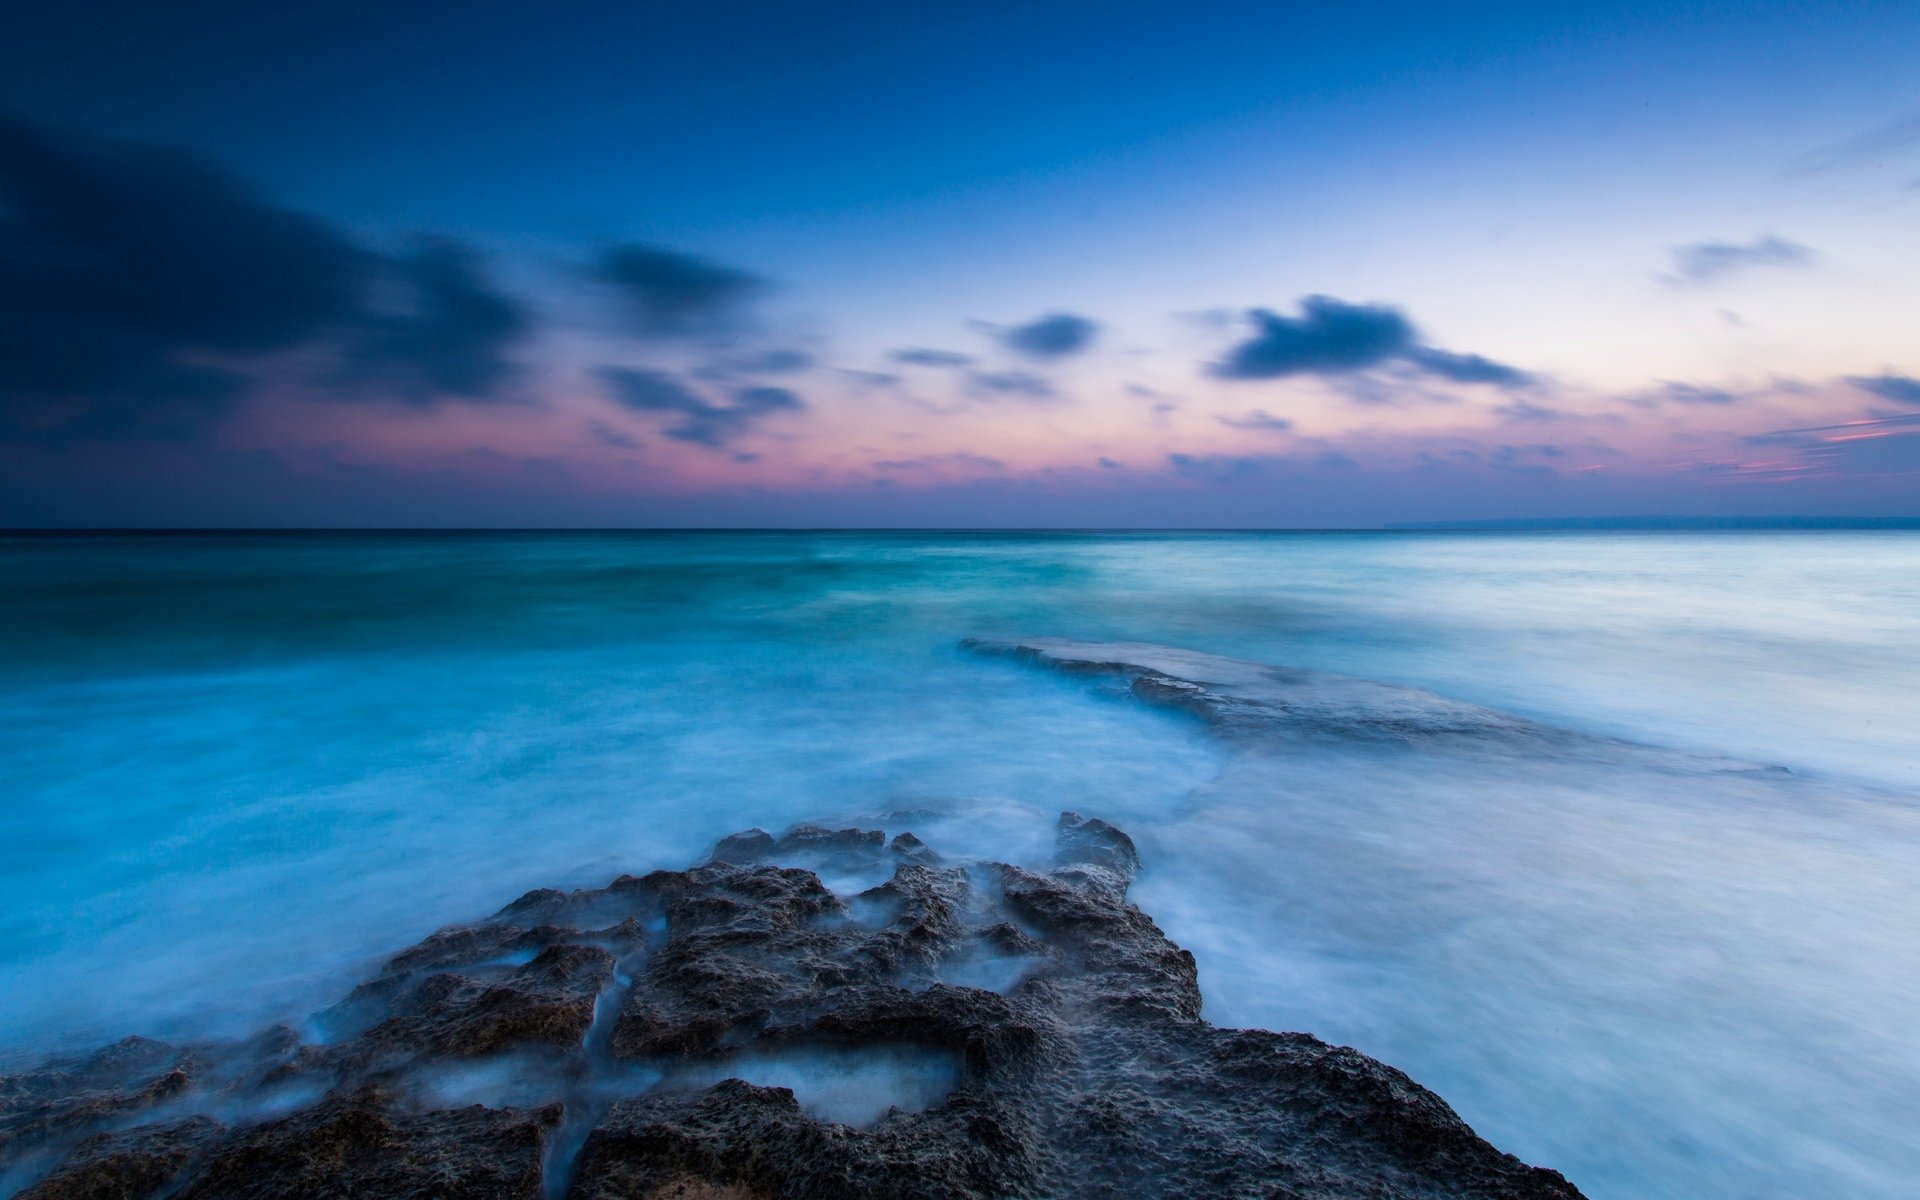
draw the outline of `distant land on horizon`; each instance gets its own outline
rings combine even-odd
[[[1705,530],[1723,529],[1920,530],[1920,516],[1899,517],[1761,516],[1699,516],[1647,515],[1641,516],[1513,518],[1389,523],[1383,529],[1418,531],[1465,530]]]

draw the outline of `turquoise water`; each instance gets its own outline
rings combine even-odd
[[[1564,1170],[1593,1197],[1906,1197],[1919,1174],[1920,1050],[1912,998],[1920,987],[1920,702],[1920,535],[1829,533],[1136,535],[582,534],[16,539],[0,548],[0,1051],[11,1061],[138,1032],[165,1038],[239,1032],[321,1007],[392,949],[542,884],[600,884],[616,872],[684,864],[732,829],[898,813],[939,849],[1041,861],[1060,808],[1108,816],[1137,835],[1149,865],[1136,896],[1200,962],[1212,1020],[1311,1031],[1383,1057],[1437,1090],[1501,1147]],[[964,653],[961,637],[1021,634],[1147,641],[1410,684],[1564,726],[1693,756],[1321,746],[1278,755],[1238,756],[1197,724],[1022,665]]]

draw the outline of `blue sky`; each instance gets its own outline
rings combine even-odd
[[[1313,524],[1645,512],[1900,515],[1920,510],[1920,228],[1920,8],[1889,4],[1326,6],[974,5],[924,13],[889,5],[251,5],[11,5],[0,57],[0,350],[0,524]],[[1033,340],[1063,316],[1086,332],[1059,350]]]

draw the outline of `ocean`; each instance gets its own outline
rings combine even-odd
[[[1563,1171],[1595,1200],[1909,1197],[1920,1172],[1920,937],[1920,534],[1909,532],[1580,532],[1449,533],[512,533],[11,537],[0,553],[0,1067],[139,1034],[188,1039],[305,1021],[393,952],[443,924],[480,917],[534,886],[599,886],[618,873],[687,865],[726,832],[812,820],[913,830],[942,852],[1042,863],[1061,809],[1107,818],[1135,836],[1147,865],[1133,896],[1197,961],[1211,1021],[1309,1032],[1384,1059],[1435,1090],[1500,1148]],[[1150,707],[1101,683],[967,650],[962,639],[1023,636],[1135,641],[1427,689],[1577,735],[1468,745],[1335,736],[1249,750],[1182,712]]]

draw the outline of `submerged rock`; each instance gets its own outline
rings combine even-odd
[[[1577,735],[1514,715],[1411,688],[1331,673],[1248,661],[1160,645],[1127,642],[1105,643],[1046,637],[1009,640],[969,638],[962,645],[978,653],[1010,657],[1068,674],[1110,678],[1141,701],[1196,714],[1228,737],[1252,741],[1312,739],[1468,744],[1480,741],[1570,743],[1583,740]]]
[[[1580,1194],[1556,1172],[1531,1167],[1483,1142],[1443,1101],[1387,1065],[1304,1034],[1216,1028],[1203,1020],[1194,960],[1125,897],[1141,862],[1130,837],[1105,822],[1063,813],[1053,870],[943,860],[911,834],[802,826],[779,838],[756,830],[722,840],[708,863],[574,892],[534,891],[482,923],[443,930],[405,952],[317,1023],[329,1036],[303,1045],[281,1030],[246,1044],[178,1049],[140,1040],[0,1081],[0,1166],[36,1200],[118,1197],[572,1197],[611,1200],[682,1197],[1343,1197],[1571,1200]],[[880,885],[836,895],[817,874],[891,876]]]

